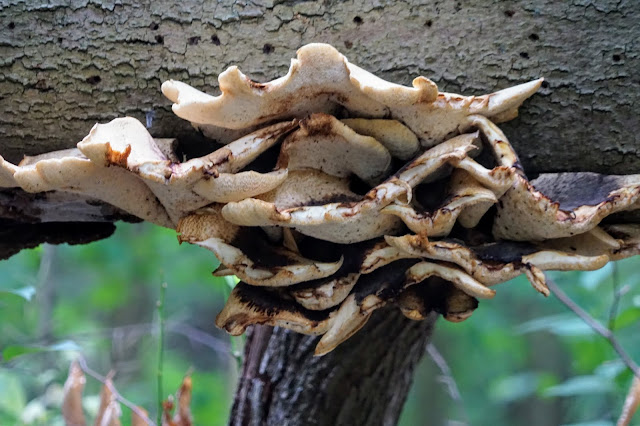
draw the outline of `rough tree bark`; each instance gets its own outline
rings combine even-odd
[[[160,94],[159,85],[168,78],[183,80],[200,89],[215,92],[217,74],[233,63],[254,79],[265,81],[284,74],[297,47],[310,42],[328,42],[339,48],[353,62],[391,81],[407,84],[420,73],[435,80],[442,90],[466,93],[483,93],[542,76],[547,79],[540,93],[526,103],[519,118],[503,126],[530,176],[543,171],[591,171],[622,174],[640,172],[640,123],[636,117],[640,93],[640,4],[634,0],[556,2],[552,1],[380,1],[364,2],[272,0],[236,1],[187,0],[182,2],[59,0],[0,0],[0,154],[13,162],[26,155],[72,146],[96,123],[127,114],[147,122],[154,137],[179,137],[181,151],[190,156],[207,152],[213,144],[202,140],[193,130],[171,114],[170,105]],[[410,322],[386,310],[377,314],[366,329],[326,358],[311,358],[313,339],[277,329],[255,328],[250,337],[243,374],[234,406],[233,424],[392,424],[396,422],[411,381],[413,368],[420,357],[434,321]],[[14,211],[0,209],[3,229],[23,225]],[[96,209],[80,214],[75,207],[70,209],[67,220],[96,221]],[[100,221],[112,221],[119,213],[106,208]],[[17,194],[10,193],[0,198],[4,207]],[[39,221],[31,212],[22,222]],[[109,233],[101,224],[95,232]]]

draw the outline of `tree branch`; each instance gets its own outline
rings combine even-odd
[[[640,368],[627,353],[613,334],[611,330],[602,325],[579,306],[565,293],[558,286],[552,279],[547,276],[547,285],[552,294],[554,294],[561,302],[578,316],[598,334],[608,340],[610,344],[620,357],[624,364],[632,371],[635,376],[640,378]]]

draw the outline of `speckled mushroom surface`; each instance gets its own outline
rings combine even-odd
[[[422,320],[433,310],[454,323],[469,318],[481,300],[495,296],[494,286],[524,273],[537,291],[547,296],[544,270],[594,270],[613,260],[640,254],[640,228],[635,224],[616,222],[616,213],[640,208],[640,175],[608,176],[589,173],[546,174],[529,181],[505,135],[496,124],[516,117],[519,106],[540,87],[541,79],[480,96],[440,93],[435,83],[420,75],[409,88],[383,80],[354,65],[330,45],[312,44],[300,48],[286,75],[265,84],[252,81],[234,66],[219,75],[220,96],[212,96],[179,81],[165,81],[161,90],[173,104],[173,111],[222,146],[206,156],[181,162],[155,141],[139,121],[127,117],[96,125],[76,149],[29,157],[16,166],[0,158],[0,187],[20,187],[28,192],[59,191],[102,200],[144,220],[177,230],[180,240],[211,250],[221,263],[213,275],[236,275],[240,279],[215,323],[235,336],[253,324],[267,324],[321,336],[315,354],[325,354],[358,331],[378,308],[393,303],[410,319]]]

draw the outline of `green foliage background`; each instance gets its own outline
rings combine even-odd
[[[212,324],[234,281],[211,276],[218,262],[210,252],[187,244],[179,245],[173,231],[142,224],[119,224],[115,237],[83,246],[45,246],[23,252],[0,263],[0,352],[0,424],[59,425],[62,388],[71,360],[81,354],[93,369],[104,374],[114,369],[116,387],[128,399],[154,413],[157,408],[158,333],[156,304],[162,282],[168,283],[165,304],[165,354],[163,368],[165,393],[175,392],[186,372],[192,372],[194,395],[192,410],[198,425],[223,425],[227,420],[239,367],[242,339],[231,340]],[[499,286],[495,299],[483,302],[470,320],[456,325],[439,320],[433,343],[450,368],[451,376],[445,376],[429,355],[423,358],[401,420],[402,425],[436,425],[466,423],[474,425],[540,425],[577,424],[595,426],[614,425],[632,376],[606,341],[592,332],[584,323],[552,297],[542,298],[523,277]],[[615,327],[617,337],[635,360],[640,360],[640,336],[638,329],[640,314],[640,259],[635,257],[590,273],[551,273],[565,291],[597,319]],[[84,405],[89,416],[97,410],[100,383],[88,377]],[[615,314],[611,315],[615,292],[621,296]],[[129,423],[129,413],[124,409],[123,424]],[[451,393],[453,380],[460,395]]]

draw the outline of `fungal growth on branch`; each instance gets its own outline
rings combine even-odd
[[[494,297],[494,286],[524,273],[537,291],[548,296],[544,270],[594,270],[613,260],[640,254],[640,226],[617,220],[615,213],[640,208],[640,176],[607,176],[590,173],[547,174],[528,180],[511,145],[496,124],[517,117],[518,107],[540,87],[541,79],[482,96],[464,96],[439,92],[436,84],[423,76],[415,79],[411,88],[387,82],[354,65],[331,46],[313,43],[300,49],[286,76],[264,84],[253,82],[233,66],[219,76],[220,96],[207,95],[182,82],[166,81],[161,90],[173,103],[173,111],[222,146],[206,156],[180,162],[133,117],[96,125],[76,149],[27,158],[17,166],[0,159],[0,187],[19,187],[29,192],[57,191],[74,193],[106,202],[142,219],[177,230],[179,239],[211,250],[221,263],[213,275],[236,275],[240,279],[215,323],[235,336],[254,324],[267,324],[322,336],[315,351],[319,355],[329,352],[360,329],[378,307],[397,305],[408,318],[421,320],[434,310],[453,322],[466,320],[478,306],[478,300]]]

